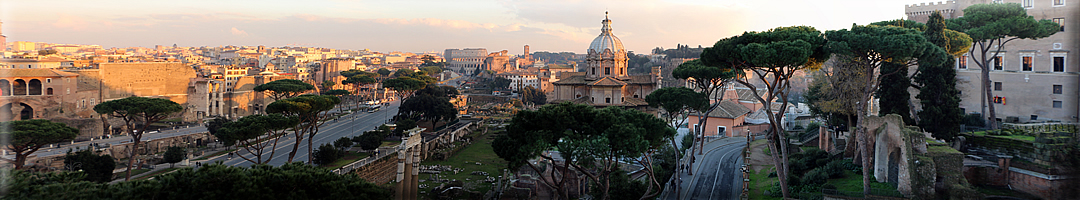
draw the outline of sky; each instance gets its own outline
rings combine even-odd
[[[485,48],[490,52],[507,49],[510,54],[522,54],[524,45],[530,45],[532,51],[567,52],[585,53],[590,42],[599,34],[605,11],[613,22],[613,32],[630,52],[648,53],[655,47],[675,48],[677,44],[708,47],[720,39],[751,31],[763,31],[777,27],[807,25],[823,31],[848,28],[852,25],[902,18],[905,5],[926,2],[914,0],[776,0],[766,1],[744,0],[469,0],[414,1],[410,0],[318,0],[296,1],[272,0],[192,0],[170,1],[138,0],[0,0],[0,21],[8,42],[23,41],[74,44],[96,44],[106,48],[163,45],[198,46],[308,46],[358,50],[418,52],[440,52],[449,48]]]

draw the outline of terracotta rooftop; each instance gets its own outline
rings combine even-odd
[[[51,69],[0,69],[0,77],[5,78],[33,77],[59,77],[78,76],[78,74]]]
[[[588,85],[599,86],[622,86],[627,85],[627,83],[611,77],[604,77],[600,79],[595,81],[589,82]]]
[[[730,101],[721,101],[721,103],[718,107],[708,114],[709,117],[713,117],[726,118],[733,119],[743,115],[751,112],[751,110],[740,104]]]

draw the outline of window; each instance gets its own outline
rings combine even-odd
[[[610,68],[606,67],[604,71],[605,73],[603,74],[607,75],[610,75]]]
[[[1062,108],[1062,101],[1053,101],[1052,104],[1053,104],[1053,108]]]
[[[1022,6],[1025,8],[1032,8],[1033,6],[1033,1],[1035,0],[1022,0]]]
[[[1060,31],[1065,31],[1065,29],[1064,18],[1053,18],[1052,21],[1060,25]]]
[[[994,82],[994,90],[997,91],[1002,91],[1002,84],[1003,86],[1002,82]]]
[[[726,127],[724,126],[718,126],[717,129],[717,135],[721,135],[725,136],[727,135],[726,132]]]
[[[1006,98],[1004,97],[996,96],[998,97],[993,97],[993,103],[998,104],[1003,104],[1004,106]]]
[[[1053,59],[1053,71],[1056,72],[1064,72],[1065,61],[1065,57],[1063,56],[1054,56]]]
[[[993,3],[1003,3],[1003,0],[993,0]]]
[[[967,56],[961,56],[958,58],[958,62],[957,65],[958,69],[967,69]]]
[[[998,56],[991,59],[994,61],[992,61],[994,65],[993,69],[996,70],[1003,70],[1003,58],[1002,56]]]
[[[700,130],[699,129],[699,124],[694,124],[694,130],[693,128],[692,132]]]
[[[1033,56],[1027,55],[1025,55],[1021,57],[1022,61],[1022,71],[1033,71]]]
[[[1064,6],[1065,4],[1065,0],[1052,0],[1053,6]]]
[[[1063,90],[1062,85],[1053,85],[1053,94],[1062,94],[1063,92]]]
[[[46,78],[46,83],[51,83],[51,78]]]
[[[609,97],[607,98],[605,98],[605,103],[611,103],[611,98]]]
[[[595,75],[596,73],[596,69],[594,68],[592,68],[592,74]]]

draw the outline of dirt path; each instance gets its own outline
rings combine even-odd
[[[773,164],[770,156],[765,154],[764,151],[767,147],[764,139],[756,140],[751,143],[750,150],[750,160],[746,161],[747,164],[751,166],[751,170],[759,171],[767,167],[771,167]]]

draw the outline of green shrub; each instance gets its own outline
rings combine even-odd
[[[963,119],[963,123],[968,126],[977,127],[981,127],[985,126],[985,123],[980,114],[966,114]]]
[[[825,183],[830,177],[829,173],[823,168],[816,168],[809,171],[802,177],[801,183],[805,185],[819,185]]]
[[[312,160],[313,164],[320,165],[325,165],[330,164],[345,156],[344,152],[335,147],[330,144],[325,144],[316,149],[313,153],[314,156]]]

